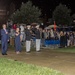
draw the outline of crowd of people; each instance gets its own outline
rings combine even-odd
[[[61,30],[60,35],[60,46],[62,47],[75,46],[75,32],[70,31],[72,32],[62,32]]]
[[[65,31],[61,31],[53,30],[52,28],[50,29],[44,29],[40,28],[40,25],[32,26],[29,24],[24,26],[24,25],[17,26],[15,23],[11,28],[9,27],[7,28],[6,24],[3,24],[3,29],[1,29],[1,42],[2,46],[1,44],[2,48],[2,55],[7,55],[7,50],[8,46],[7,48],[8,42],[9,41],[10,43],[10,38],[12,37],[16,40],[14,42],[15,46],[15,50],[18,55],[21,51],[23,49],[21,48],[23,44],[26,48],[26,52],[29,53],[31,50],[31,46],[32,46],[36,47],[36,51],[39,52],[40,51],[40,47],[46,47],[45,40],[59,40],[60,42],[59,47],[62,48],[62,47],[75,46],[75,32],[71,31],[67,32]]]
[[[2,46],[2,55],[7,55],[7,44],[8,44],[8,40],[10,42],[10,38],[11,38],[11,32],[13,35],[14,36],[15,42],[14,44],[15,44],[15,49],[17,54],[19,54],[21,52],[21,43],[22,43],[22,41],[25,41],[26,42],[26,51],[28,53],[30,52],[30,48],[31,48],[31,40],[32,40],[32,36],[35,36],[36,39],[36,50],[38,52],[40,51],[40,42],[41,40],[40,40],[40,30],[39,30],[39,25],[36,26],[35,29],[34,28],[31,29],[31,26],[28,24],[24,30],[24,31],[22,31],[20,27],[16,26],[15,27],[12,27],[12,29],[10,31],[6,28],[6,24],[3,24],[2,28],[3,27],[3,29],[1,29],[1,46]],[[33,31],[36,33],[34,34]],[[13,34],[13,31],[14,31],[14,34]],[[23,32],[25,32],[23,35]],[[25,38],[24,38],[25,35]],[[24,34],[26,34],[24,35]],[[13,30],[13,31],[12,30]],[[35,30],[35,31],[34,31]]]

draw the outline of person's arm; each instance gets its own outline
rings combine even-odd
[[[5,34],[4,33],[2,29],[1,30],[1,36]]]
[[[7,41],[9,41],[10,37],[8,31],[8,29],[6,33],[7,35]]]
[[[17,32],[14,34],[17,36],[20,34]]]

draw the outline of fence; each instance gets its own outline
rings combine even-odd
[[[54,47],[54,48],[59,46],[60,44],[60,40],[45,40],[45,46],[48,47]]]

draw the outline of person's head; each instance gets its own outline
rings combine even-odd
[[[51,29],[49,30],[53,32],[53,29]]]
[[[36,28],[39,29],[39,25],[37,25]]]
[[[67,32],[68,35],[71,33]]]
[[[29,25],[27,25],[27,29],[30,29],[32,27]]]
[[[64,35],[62,30],[60,33],[60,36],[63,36]]]
[[[42,31],[43,32],[45,32],[44,28]]]
[[[46,32],[49,30],[45,29],[45,33]]]
[[[34,28],[34,26],[31,26],[31,28]]]
[[[6,29],[6,24],[4,24],[2,25],[3,29]]]
[[[64,32],[64,35],[66,35],[66,32]]]
[[[16,26],[16,24],[13,25]]]
[[[16,32],[19,32],[20,30],[20,28],[16,28]]]

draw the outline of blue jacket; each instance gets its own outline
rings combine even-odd
[[[9,35],[7,34],[6,33],[4,29],[1,29],[1,41],[3,42],[7,42],[9,39]],[[7,30],[6,28],[7,32],[9,31]]]

